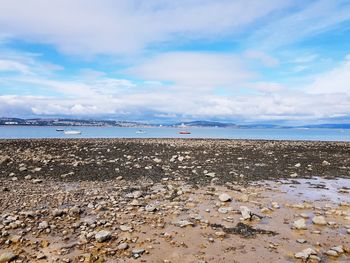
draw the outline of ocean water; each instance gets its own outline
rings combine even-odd
[[[278,140],[301,140],[334,141],[350,141],[350,130],[334,129],[248,129],[226,128],[185,128],[192,133],[188,135],[181,135],[178,132],[184,129],[159,127],[155,128],[143,128],[142,130],[146,132],[141,134],[136,132],[140,129],[137,128],[103,127],[66,127],[22,126],[0,126],[0,139],[6,139],[29,138],[211,138],[234,139],[255,139]],[[61,128],[67,130],[78,130],[83,133],[80,135],[66,135],[62,132],[57,132],[55,128]]]

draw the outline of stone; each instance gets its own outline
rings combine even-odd
[[[301,165],[302,164],[298,163],[294,165],[295,167],[299,168]]]
[[[252,218],[252,214],[251,210],[247,207],[246,206],[242,206],[241,205],[240,210],[243,220],[251,219]]]
[[[122,243],[117,246],[117,250],[125,250],[129,248],[129,245],[126,243]]]
[[[39,223],[38,228],[41,229],[45,229],[49,227],[49,225],[47,221],[43,221]]]
[[[125,225],[120,225],[119,227],[121,231],[125,232],[133,230],[132,229],[132,227]]]
[[[136,199],[141,197],[142,196],[142,192],[140,191],[134,191],[132,194],[133,198],[135,198]]]
[[[188,226],[193,226],[193,223],[187,220],[180,220],[172,223],[174,224],[174,225],[182,228]]]
[[[229,195],[225,193],[223,193],[219,195],[219,200],[222,202],[227,202],[232,200],[232,197]]]
[[[225,237],[226,233],[225,235],[225,232],[221,231],[216,231],[215,234],[217,237]]]
[[[5,252],[1,254],[0,255],[0,263],[5,263],[9,262],[17,257],[16,254],[15,254],[12,252]]]
[[[306,223],[305,219],[301,218],[293,222],[293,226],[294,228],[299,230],[303,230],[307,229]]]
[[[228,213],[228,212],[233,210],[233,208],[231,207],[220,207],[218,210],[218,211],[220,214],[224,214]]]
[[[311,248],[307,248],[303,250],[302,251],[295,254],[295,258],[306,260],[312,255],[317,255],[317,252],[313,249]]]
[[[291,176],[289,177],[294,178],[298,176],[298,174],[297,173],[293,173],[289,175]]]
[[[331,249],[325,252],[325,254],[329,256],[339,257],[337,256],[339,256],[337,251]]]
[[[60,209],[54,209],[52,213],[52,214],[54,217],[58,217],[63,215],[64,211]]]
[[[32,176],[30,175],[28,175],[24,177],[26,180],[31,180],[32,178]]]
[[[148,212],[153,212],[157,210],[156,206],[152,204],[149,204],[145,206],[145,210]]]
[[[312,220],[313,224],[320,225],[327,225],[327,222],[323,216],[315,216]]]
[[[274,209],[279,209],[280,207],[280,205],[276,202],[272,202],[271,205]]]
[[[323,166],[329,166],[331,164],[327,161],[325,159],[322,163]]]
[[[110,232],[106,230],[104,230],[97,232],[95,235],[95,240],[100,243],[103,242],[104,242],[111,238],[111,234]]]
[[[33,179],[32,182],[36,184],[41,183],[44,181],[41,179]]]
[[[339,245],[341,246],[337,246],[330,248],[330,249],[335,251],[340,254],[344,253],[344,251],[343,246]]]

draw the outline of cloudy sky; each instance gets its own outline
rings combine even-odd
[[[13,117],[43,117],[62,116],[108,118],[128,120],[222,120],[240,122],[278,122],[293,123],[345,122],[350,120],[350,1],[346,0],[168,0],[49,0],[0,0],[0,116]]]

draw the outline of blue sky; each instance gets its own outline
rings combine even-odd
[[[52,1],[34,0],[21,1],[0,0],[0,116],[15,117],[87,117],[132,120],[150,120],[179,121],[200,119],[242,122],[267,122],[300,123],[345,122],[349,120],[350,109],[350,1],[346,0],[215,0],[181,0],[177,1],[163,0],[146,1],[134,0],[123,1],[101,0]]]

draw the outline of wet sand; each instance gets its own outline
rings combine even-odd
[[[136,139],[85,140],[0,140],[0,258],[6,254],[17,262],[350,262],[350,225],[350,147],[350,143],[261,141]]]

